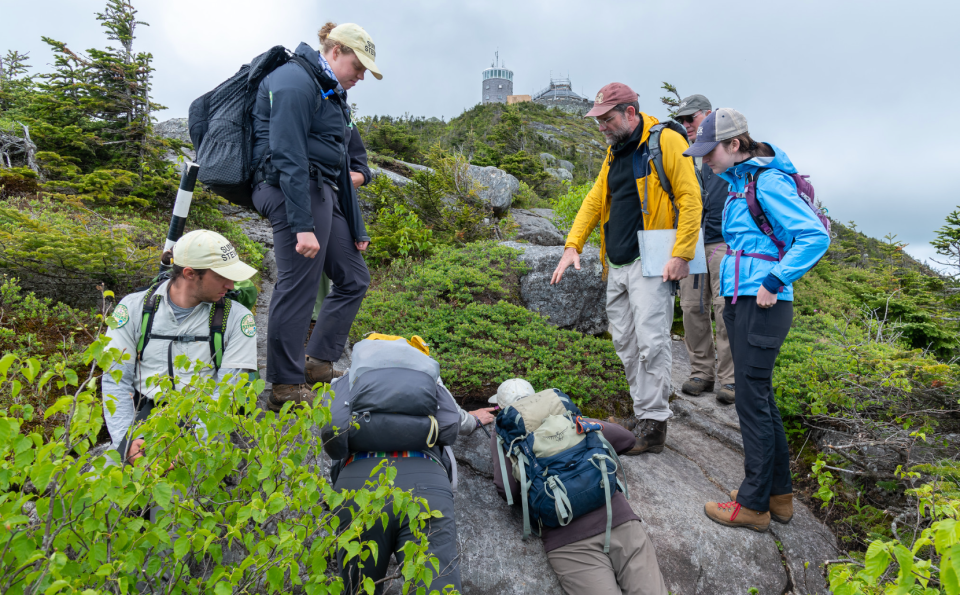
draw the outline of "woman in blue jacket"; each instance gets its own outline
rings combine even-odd
[[[757,143],[749,135],[746,118],[734,109],[720,108],[705,119],[698,131],[697,140],[684,155],[703,157],[704,164],[730,184],[723,215],[723,237],[729,247],[721,266],[721,293],[725,298],[724,318],[733,354],[736,382],[736,405],[744,446],[745,477],[739,489],[731,492],[731,503],[707,502],[705,512],[710,519],[725,525],[766,531],[771,519],[786,524],[793,515],[790,458],[785,433],[772,388],[772,372],[778,353],[793,321],[793,283],[817,263],[829,246],[830,236],[816,214],[799,195],[792,176],[798,172],[784,152],[769,143]],[[784,252],[758,226],[748,208],[746,196],[755,195],[775,236],[783,243]]]

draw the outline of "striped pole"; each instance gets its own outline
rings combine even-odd
[[[182,236],[191,204],[199,167],[195,162],[187,161],[184,165],[166,241],[164,247],[164,252],[171,249],[178,239]],[[169,266],[161,265],[161,271],[169,269]]]

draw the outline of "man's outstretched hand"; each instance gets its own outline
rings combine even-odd
[[[580,257],[576,249],[572,247],[568,247],[564,251],[560,261],[552,276],[551,285],[558,283],[561,281],[564,272],[569,266],[573,265],[576,270],[581,270]]]
[[[491,423],[495,420],[495,416],[493,412],[495,409],[495,407],[490,407],[488,408],[483,408],[475,410],[471,412],[477,419],[481,425],[487,425]]]

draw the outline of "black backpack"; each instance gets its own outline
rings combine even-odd
[[[253,133],[253,110],[259,85],[269,73],[291,60],[295,61],[311,73],[303,58],[278,45],[243,65],[237,73],[191,103],[188,116],[189,133],[196,153],[196,161],[200,165],[198,180],[211,190],[236,205],[253,209],[252,196],[253,176],[262,163],[252,163]]]
[[[668,128],[679,134],[686,142],[688,137],[684,128],[673,119],[653,125],[650,130],[647,142],[649,153],[649,161],[657,173],[662,188],[667,195],[673,206],[675,215],[674,228],[678,226],[679,211],[676,207],[672,184],[665,172],[663,164],[663,155],[660,140],[663,130]],[[642,171],[641,160],[641,151],[635,151],[633,159],[633,169],[636,180],[647,175]],[[645,212],[647,200],[645,183],[644,193],[639,196]],[[698,172],[697,178],[700,186],[702,196],[703,182]]]

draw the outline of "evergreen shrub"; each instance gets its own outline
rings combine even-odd
[[[594,415],[615,413],[623,414],[632,408],[624,370],[611,342],[573,331],[561,330],[550,325],[545,318],[523,307],[519,293],[519,279],[525,272],[515,250],[489,242],[476,242],[460,248],[445,248],[423,263],[399,259],[386,268],[373,271],[373,281],[351,331],[351,339],[356,342],[371,332],[421,336],[431,345],[431,355],[440,362],[444,380],[455,396],[472,401],[489,398],[500,382],[513,377],[524,377],[538,388],[556,387],[567,393]]]

